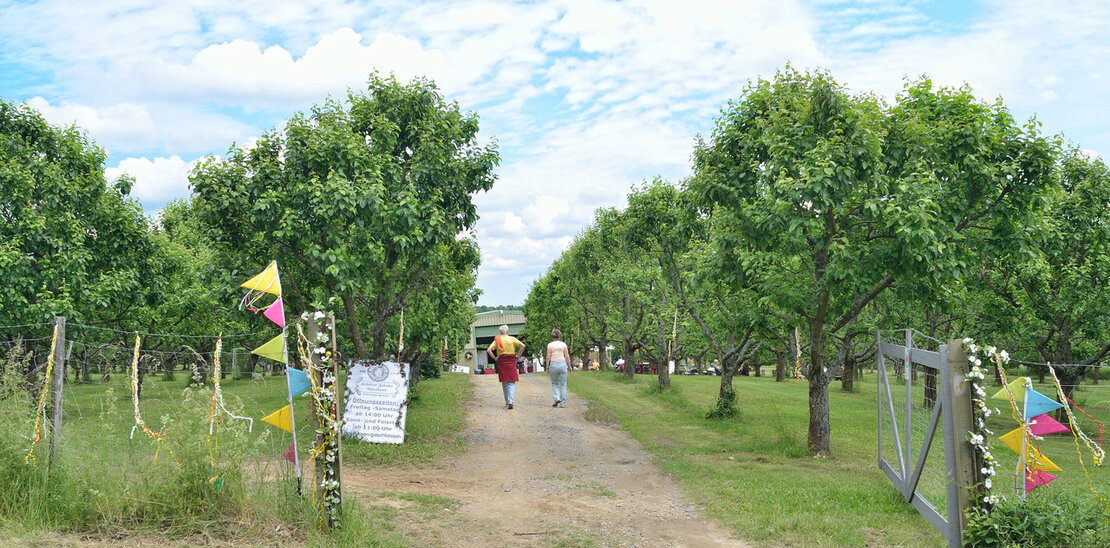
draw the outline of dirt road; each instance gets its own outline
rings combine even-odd
[[[416,546],[553,546],[690,547],[747,546],[718,525],[701,517],[702,511],[683,498],[674,482],[652,463],[649,455],[626,433],[604,422],[604,415],[569,394],[566,408],[553,408],[549,378],[542,374],[524,375],[517,385],[515,410],[505,410],[501,388],[494,375],[470,375],[476,397],[466,405],[469,452],[433,467],[401,470],[344,468],[344,494],[357,497],[369,505],[404,507],[426,494],[452,499],[445,509],[431,513],[423,521],[397,520],[397,529]]]

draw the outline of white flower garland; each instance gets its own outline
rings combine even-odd
[[[978,355],[982,349],[976,345],[971,337],[962,339],[968,351],[968,360],[971,367],[966,377],[973,388],[972,392],[973,410],[977,432],[968,432],[968,440],[975,448],[983,465],[980,471],[984,475],[983,493],[979,510],[989,514],[991,507],[1006,499],[1005,497],[992,494],[992,478],[996,473],[997,460],[991,452],[988,438],[995,433],[986,427],[986,419],[994,414],[1001,414],[999,409],[989,407],[986,402],[987,394],[984,388],[985,375],[982,366],[982,360]],[[1005,350],[999,351],[993,346],[985,350],[986,358],[1008,363],[1010,358]]]

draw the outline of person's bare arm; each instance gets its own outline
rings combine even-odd
[[[563,353],[565,357],[566,363],[569,365],[571,362],[571,358],[569,352],[569,347],[564,346],[563,351]]]
[[[550,364],[552,360],[552,350],[550,346],[546,349],[545,360],[545,364]]]

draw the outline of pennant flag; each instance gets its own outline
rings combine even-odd
[[[295,458],[295,445],[291,444],[282,454],[290,463],[297,464]]]
[[[1043,414],[1062,407],[1063,405],[1049,398],[1033,389],[1028,389],[1025,411],[1026,419]]]
[[[266,308],[263,314],[264,316],[272,321],[280,327],[285,328],[285,317],[282,299],[279,297],[276,301]]]
[[[305,371],[287,366],[287,378],[290,397],[296,396],[304,392],[309,389],[310,385]]]
[[[1034,470],[1033,473],[1025,478],[1025,492],[1028,493],[1037,487],[1042,486],[1056,479],[1056,477],[1041,470]]]
[[[1030,420],[1030,431],[1035,435],[1040,436],[1063,432],[1069,432],[1068,428],[1046,414],[1042,414],[1037,416]]]
[[[1061,471],[1061,469],[1045,456],[1035,447],[1031,444],[1026,444],[1026,460],[1029,466],[1038,470],[1057,471]],[[1022,432],[1025,427],[1020,427],[1001,436],[1000,440],[1004,442],[1011,450],[1020,455],[1022,452]]]
[[[262,420],[274,426],[292,433],[291,407],[288,405],[261,419]]]
[[[1026,388],[1025,389],[1026,382],[1031,380],[1027,377],[1020,377],[1009,383],[1008,387],[1013,396],[1014,401],[1020,403],[1024,401]],[[1003,388],[993,395],[991,399],[996,399],[1008,401],[1007,390]]]
[[[278,335],[263,345],[253,350],[252,353],[281,363],[285,363],[284,349],[283,344],[283,335]]]
[[[273,261],[266,269],[240,286],[246,288],[252,291],[260,291],[276,295],[281,297],[281,289],[279,281],[276,261]]]

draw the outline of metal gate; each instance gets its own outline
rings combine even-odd
[[[903,344],[884,341],[883,334],[891,335],[891,331],[877,331],[878,399],[878,465],[898,488],[905,500],[913,505],[927,521],[947,539],[949,546],[958,547],[961,543],[961,506],[956,462],[957,436],[953,414],[953,376],[950,370],[948,345],[940,345],[936,352],[914,347],[912,329],[894,331],[905,336]]]

